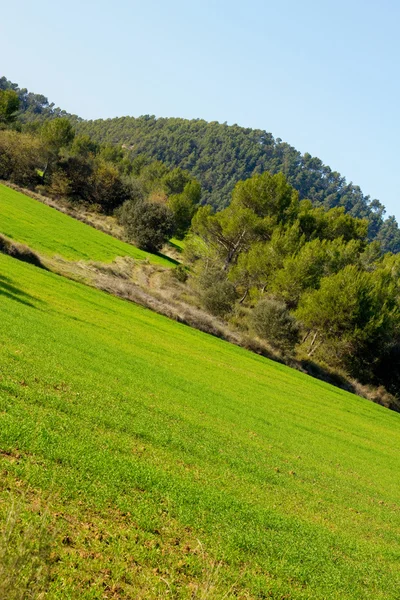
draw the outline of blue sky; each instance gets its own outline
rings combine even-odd
[[[319,2],[287,0],[207,1],[179,0],[139,2],[135,0],[82,1],[71,0],[67,3],[21,1],[3,5],[0,26],[1,74],[32,91],[43,94],[63,108],[86,118],[149,114],[204,119],[265,129],[300,150],[315,155],[386,206],[388,214],[394,214],[400,222],[399,156],[400,54],[400,3],[393,0]]]

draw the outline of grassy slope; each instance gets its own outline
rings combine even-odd
[[[5,186],[0,183],[0,233],[28,246],[32,249],[50,256],[58,255],[69,260],[89,260],[105,262],[110,262],[118,256],[128,256],[140,260],[147,259],[151,262],[171,267],[171,262],[167,257],[151,254],[114,238],[29,197]]]
[[[2,485],[0,513],[4,514],[8,487],[16,493],[24,490],[32,505],[27,514],[37,511],[38,502],[46,504],[57,527],[53,582],[47,598],[118,598],[203,597],[349,599],[396,599],[400,586],[399,561],[400,491],[398,486],[400,433],[400,416],[357,397],[123,301],[0,255],[0,468]]]

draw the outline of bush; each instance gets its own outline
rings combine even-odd
[[[213,314],[213,315],[222,317],[231,312],[234,303],[236,299],[236,293],[234,285],[230,282],[226,280],[218,281],[219,282],[214,281],[211,286],[203,290],[201,295],[203,304],[206,310]]]
[[[97,161],[91,179],[91,202],[100,205],[103,211],[107,214],[111,214],[116,208],[124,203],[129,197],[129,188],[124,181],[119,172],[117,167],[111,163],[104,161]]]
[[[32,188],[41,181],[38,173],[38,169],[43,167],[43,163],[42,148],[39,140],[33,136],[6,130],[7,131],[0,131],[0,179],[9,180],[22,186]]]
[[[122,208],[119,214],[119,219],[125,230],[128,239],[135,241],[139,248],[152,252],[158,252],[164,244],[174,233],[174,221],[172,213],[165,205],[157,203],[127,201]]]
[[[51,177],[51,182],[47,190],[50,196],[57,198],[68,198],[70,194],[71,190],[71,183],[66,174],[60,169],[54,171]]]
[[[273,298],[265,298],[258,303],[251,314],[251,323],[257,335],[267,340],[282,351],[292,351],[294,347],[299,340],[299,328],[295,319],[289,312],[285,304]]]
[[[186,268],[182,265],[178,265],[171,271],[171,275],[180,282],[182,283],[186,282],[188,278],[188,274]]]

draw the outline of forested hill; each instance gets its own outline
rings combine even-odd
[[[342,205],[351,215],[369,219],[369,238],[381,241],[383,251],[400,252],[400,233],[395,217],[383,218],[386,209],[379,201],[364,195],[359,186],[347,182],[343,176],[326,165],[318,158],[307,153],[303,154],[282,140],[265,131],[201,120],[188,120],[176,118],[157,118],[153,116],[129,117],[90,121],[85,121],[54,106],[44,96],[30,93],[2,77],[0,81],[0,89],[13,89],[19,93],[21,110],[20,119],[26,123],[62,116],[72,119],[79,133],[89,135],[96,141],[123,145],[133,157],[142,154],[162,161],[169,167],[180,167],[186,169],[200,181],[203,190],[202,201],[220,209],[229,204],[234,185],[240,180],[247,179],[253,174],[268,171],[272,173],[283,172],[291,185],[298,190],[301,198],[309,198],[314,204],[330,208]]]
[[[384,207],[378,200],[371,200],[369,196],[365,196],[359,186],[346,182],[345,177],[324,164],[320,159],[307,153],[302,154],[293,147],[265,131],[201,120],[188,120],[176,118],[157,118],[148,115],[137,118],[129,117],[90,121],[80,121],[77,125],[79,132],[88,134],[98,142],[122,143],[135,156],[143,153],[160,160],[170,167],[178,166],[187,170],[200,181],[203,189],[203,201],[220,210],[229,204],[234,186],[238,181],[246,179],[256,173],[267,171],[272,173],[283,172],[291,185],[299,191],[301,198],[308,198],[315,204],[330,208],[343,205],[347,212],[357,217],[366,217],[370,222],[370,239],[378,238],[382,242],[384,251],[400,252],[400,233],[394,216],[383,221]]]

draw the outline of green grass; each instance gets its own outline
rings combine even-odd
[[[127,256],[140,260],[147,259],[153,263],[171,267],[175,262],[162,255],[156,255],[146,252],[91,227],[42,203],[12,189],[0,184],[0,232],[16,241],[27,245],[33,250],[49,256],[57,255],[69,260],[89,260],[105,262],[111,262],[118,256]]]
[[[0,517],[8,513],[9,493],[21,499],[23,519],[32,522],[46,509],[53,526],[52,578],[46,599],[151,598],[182,598],[371,599],[392,600],[399,598],[400,580],[400,415],[261,357],[106,294],[0,255],[0,507]]]

